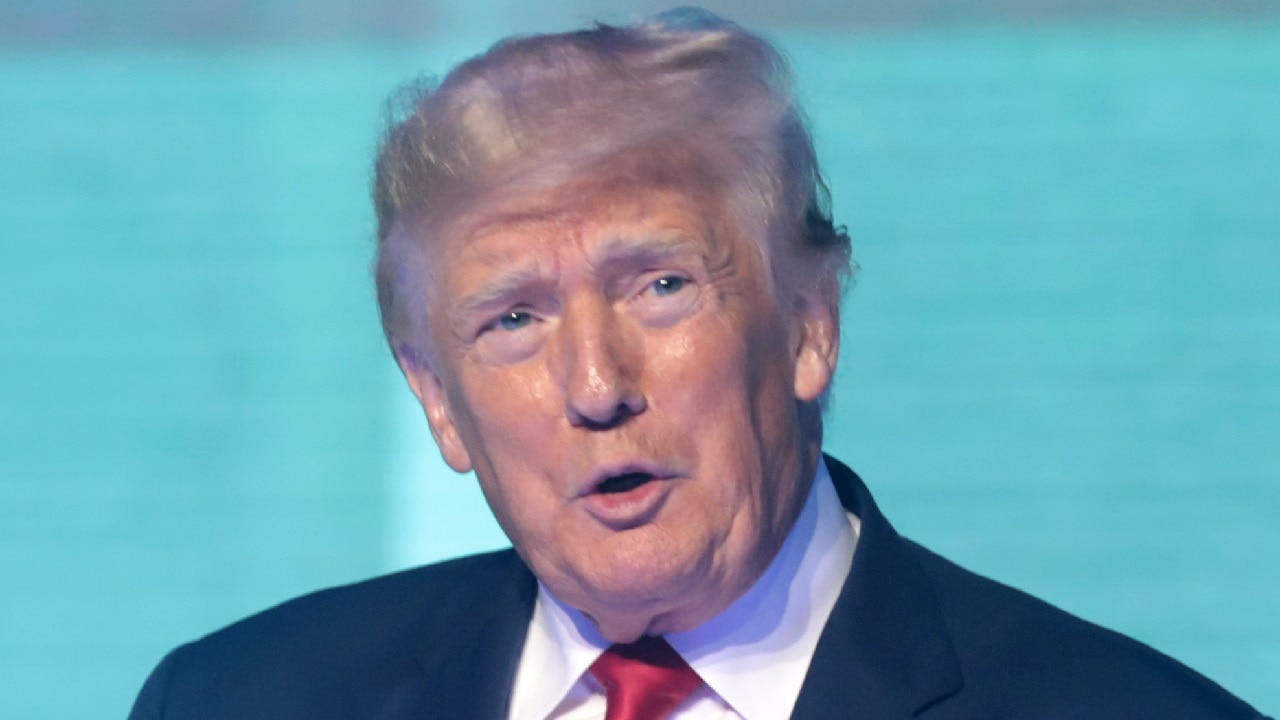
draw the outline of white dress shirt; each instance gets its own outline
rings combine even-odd
[[[819,638],[850,569],[860,528],[859,518],[843,510],[824,462],[820,462],[812,488],[798,518],[776,557],[757,582],[725,611],[695,629],[665,637],[705,683],[671,715],[672,720],[783,720],[791,715]],[[510,720],[601,720],[605,714],[605,697],[601,686],[586,670],[610,644],[581,612],[562,603],[539,582],[539,592],[519,664],[511,702]]]

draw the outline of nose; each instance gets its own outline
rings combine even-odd
[[[564,394],[567,416],[572,426],[593,429],[607,429],[621,424],[645,410],[646,402],[640,381],[643,348],[634,328],[629,328],[604,298],[588,297],[576,299],[565,308],[558,330],[560,378]]]

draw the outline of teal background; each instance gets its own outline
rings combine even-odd
[[[779,21],[773,34],[793,56],[833,190],[837,219],[848,225],[863,270],[844,307],[843,351],[827,446],[862,473],[899,529],[958,561],[1172,653],[1273,715],[1280,707],[1280,234],[1280,18],[1188,16],[843,25]],[[444,470],[380,340],[368,271],[372,225],[365,189],[381,101],[395,85],[423,70],[441,70],[523,21],[472,14],[414,40],[391,33],[143,42],[129,34],[78,42],[1,33],[0,66],[0,718],[121,718],[146,674],[167,648],[297,593],[503,542],[471,481]],[[9,18],[26,21],[31,8],[8,3]]]

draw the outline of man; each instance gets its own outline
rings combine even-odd
[[[951,564],[895,534],[853,472],[821,453],[822,408],[838,359],[840,294],[850,271],[849,240],[832,222],[817,164],[783,61],[765,41],[707,13],[680,10],[639,25],[507,40],[412,97],[406,114],[391,125],[378,154],[374,194],[378,220],[377,287],[387,338],[448,465],[474,472],[514,550],[453,561],[295,599],[172,652],[155,670],[136,703],[133,718],[750,718],[1258,718],[1259,713],[1175,661]]]

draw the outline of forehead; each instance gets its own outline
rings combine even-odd
[[[485,208],[458,224],[436,250],[436,273],[442,285],[455,288],[475,275],[503,269],[525,267],[551,273],[559,269],[555,266],[565,253],[578,253],[592,263],[623,255],[658,255],[675,251],[712,254],[722,250],[734,234],[727,231],[717,204],[678,190],[648,188],[627,193],[589,196],[578,201],[538,202],[513,203]]]

